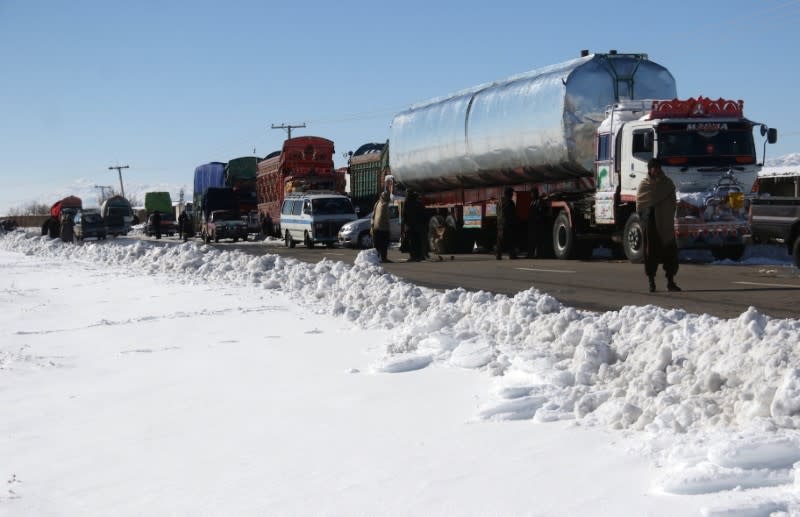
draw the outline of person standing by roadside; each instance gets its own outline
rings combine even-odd
[[[179,232],[181,237],[184,242],[187,241],[189,232],[189,220],[188,215],[185,210],[181,212],[178,218]]]
[[[152,228],[155,235],[156,239],[161,239],[161,216],[159,211],[155,210],[151,217]]]
[[[531,191],[531,200],[529,208],[528,221],[528,247],[527,258],[543,258],[544,253],[545,233],[545,204],[543,199],[539,194],[538,190],[535,186]]]
[[[644,235],[644,257],[645,271],[649,281],[649,292],[656,292],[655,276],[659,263],[663,264],[663,268],[666,274],[668,291],[674,292],[681,291],[680,287],[675,283],[674,278],[679,268],[677,244],[674,229],[674,221],[677,203],[675,185],[664,173],[659,159],[653,158],[648,161],[648,176],[641,182],[637,191],[636,207],[641,219],[641,225]]]
[[[508,251],[510,259],[516,259],[516,244],[514,236],[517,220],[516,207],[513,198],[514,191],[512,187],[506,187],[497,212],[497,231],[496,254],[497,260],[501,260],[503,252]]]
[[[378,251],[381,258],[381,262],[391,262],[388,258],[388,249],[390,237],[390,210],[389,205],[390,197],[388,191],[383,191],[374,206],[371,222],[371,232],[374,246]]]
[[[74,223],[72,214],[67,213],[63,215],[61,219],[60,236],[63,242],[71,242],[75,239],[74,234]]]

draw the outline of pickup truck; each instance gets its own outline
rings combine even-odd
[[[750,201],[750,227],[753,243],[776,243],[786,245],[789,253],[793,256],[794,264],[800,268],[800,167],[793,171],[779,171],[760,174],[753,188],[754,194]]]
[[[240,218],[234,211],[224,210],[211,211],[208,218],[201,228],[201,236],[207,244],[213,239],[215,243],[222,239],[230,238],[236,243],[240,237],[243,241],[247,241],[248,231],[247,223]]]

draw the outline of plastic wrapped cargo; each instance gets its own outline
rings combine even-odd
[[[617,101],[627,99],[671,99],[677,96],[675,79],[666,68],[649,60],[645,54],[612,54],[593,54],[458,92],[452,95],[415,105],[394,117],[391,130],[390,160],[394,177],[406,186],[426,191],[446,190],[456,188],[562,180],[592,175],[595,130],[604,118],[606,108]]]
[[[219,162],[210,162],[196,167],[194,174],[194,191],[195,195],[201,195],[208,188],[217,188],[225,186],[225,163]]]

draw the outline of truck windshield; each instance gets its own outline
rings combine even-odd
[[[341,198],[319,198],[312,200],[312,213],[317,214],[329,215],[336,214],[354,214],[354,209],[349,199]]]
[[[725,166],[754,164],[756,160],[751,124],[746,123],[693,122],[689,123],[679,123],[661,124],[658,128],[658,156],[669,165],[711,166]]]

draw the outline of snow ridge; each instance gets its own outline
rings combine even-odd
[[[0,238],[2,249],[51,258],[102,263],[150,274],[165,274],[196,283],[218,282],[283,290],[319,312],[341,317],[360,327],[394,329],[384,357],[372,370],[379,372],[402,372],[433,366],[482,369],[496,378],[490,400],[477,410],[476,419],[532,419],[539,422],[573,419],[586,424],[670,434],[714,428],[745,429],[755,426],[800,430],[800,348],[800,320],[779,320],[761,314],[753,308],[730,320],[649,306],[628,306],[616,312],[596,313],[565,307],[553,297],[532,288],[513,297],[457,289],[439,292],[404,281],[380,268],[374,249],[361,252],[354,266],[325,259],[314,265],[269,254],[257,258],[235,251],[220,251],[196,242],[164,247],[145,242],[74,245],[18,232]]]

